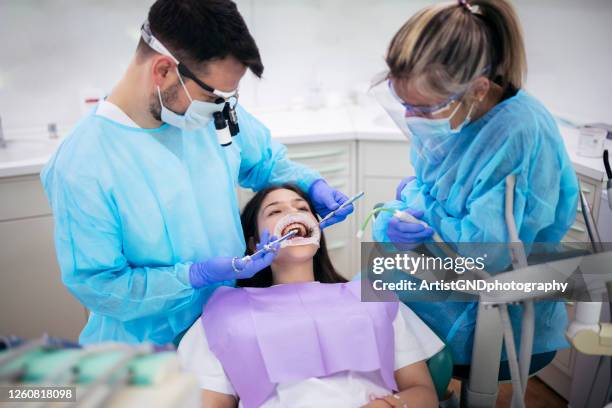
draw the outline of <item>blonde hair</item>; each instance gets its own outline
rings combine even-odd
[[[527,66],[522,30],[516,13],[512,5],[506,0],[474,0],[469,2],[461,0],[458,2],[439,4],[424,8],[411,17],[399,30],[390,43],[386,58],[391,78],[411,81],[419,92],[444,97],[466,91],[470,83],[483,74],[506,90],[509,87],[520,89],[526,76]]]

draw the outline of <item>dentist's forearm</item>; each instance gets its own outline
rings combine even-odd
[[[188,276],[189,264],[179,263],[173,266],[157,267],[131,267],[125,264],[121,269],[112,268],[95,272],[73,271],[64,274],[64,283],[79,300],[89,309],[99,314],[107,316],[123,321],[131,320],[161,313],[169,313],[189,305],[199,294],[189,285]]]

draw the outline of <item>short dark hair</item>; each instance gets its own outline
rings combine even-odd
[[[294,192],[307,202],[311,212],[314,207],[310,199],[303,191],[293,184],[282,184],[284,185],[272,186],[261,190],[254,195],[245,206],[241,216],[241,221],[243,230],[244,238],[247,243],[246,256],[253,253],[248,244],[254,237],[257,241],[259,236],[258,231],[257,215],[266,196],[272,192],[281,189],[286,189]],[[326,245],[326,241],[323,231],[321,231],[320,246],[313,258],[314,277],[316,281],[323,283],[342,283],[348,281],[344,277],[337,273],[330,259]],[[235,282],[237,287],[269,287],[273,285],[273,278],[271,268],[267,267],[250,278],[244,279],[239,279]]]
[[[152,34],[167,47],[172,54],[182,63],[186,64],[188,68],[194,70],[198,69],[195,65],[232,56],[249,68],[257,77],[261,77],[264,69],[258,48],[234,2],[229,0],[157,0],[150,8],[148,18]],[[152,51],[141,38],[137,51],[142,55],[147,55]]]

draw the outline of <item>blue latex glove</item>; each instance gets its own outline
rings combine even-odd
[[[401,250],[408,250],[416,248],[424,242],[429,240],[432,236],[434,232],[432,228],[424,226],[420,224],[404,221],[394,216],[389,221],[386,231],[389,240],[394,243],[397,248]],[[423,215],[423,211],[409,209],[403,210],[420,219]]]
[[[324,217],[337,208],[343,203],[348,200],[348,197],[341,192],[329,186],[324,179],[318,179],[310,186],[308,194],[315,207],[315,210],[320,217]],[[332,217],[321,224],[319,228],[323,229],[336,223],[343,221],[347,216],[353,212],[354,208],[352,204],[349,204],[338,212]]]
[[[206,261],[192,264],[190,268],[189,275],[190,282],[193,287],[197,289],[216,283],[238,279],[243,279],[251,277],[263,269],[271,265],[277,255],[277,251],[280,247],[280,242],[272,245],[274,250],[267,252],[265,251],[251,257],[250,261],[243,261],[240,256],[234,261],[234,265],[239,272],[235,272],[232,262],[233,257],[218,257],[212,258]],[[265,245],[278,238],[271,236],[269,232],[266,228],[260,237],[260,241],[256,246],[257,251]]]
[[[402,197],[401,194],[406,185],[413,180],[416,179],[416,176],[410,176],[405,178],[400,182],[400,183],[396,189],[396,200],[401,201],[402,201]]]

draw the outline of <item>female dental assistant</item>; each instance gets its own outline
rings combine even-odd
[[[434,230],[447,242],[500,243],[509,241],[504,215],[505,180],[508,175],[516,175],[514,214],[520,238],[524,243],[543,242],[559,242],[575,219],[578,191],[577,180],[555,121],[543,105],[522,89],[526,68],[526,59],[520,25],[515,11],[506,0],[476,0],[438,4],[421,10],[407,21],[391,41],[386,58],[389,71],[381,85],[388,90],[401,110],[401,120],[411,138],[411,160],[416,176],[403,181],[396,191],[396,200],[385,205],[408,211],[432,227],[403,221],[386,213],[377,218],[373,235],[375,240],[417,245],[430,239]],[[414,303],[408,305],[450,345],[456,364],[470,364],[476,311],[475,303]],[[549,352],[566,346],[563,334],[567,321],[562,303],[538,303],[536,309],[535,354]],[[518,340],[518,311],[515,307],[511,312]]]
[[[151,7],[136,53],[125,74],[106,100],[81,120],[40,174],[54,214],[56,250],[64,284],[91,313],[80,338],[81,343],[108,341],[169,343],[188,328],[199,315],[211,289],[222,282],[249,277],[272,263],[275,253],[264,253],[245,265],[238,259],[245,251],[236,192],[238,186],[259,190],[268,186],[288,182],[297,183],[312,199],[319,215],[328,214],[347,198],[333,189],[314,171],[288,160],[283,146],[271,140],[269,131],[237,104],[237,87],[247,68],[259,77],[263,68],[257,47],[234,3],[228,0],[158,0]],[[235,108],[239,129],[230,146],[221,146],[214,125],[229,125],[218,117],[223,108]],[[331,223],[342,220],[353,208],[348,206],[336,214]],[[267,234],[261,237],[262,245],[271,240]]]

